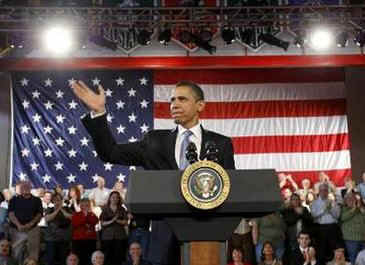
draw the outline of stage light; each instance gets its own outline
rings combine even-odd
[[[344,31],[345,32],[342,32],[338,35],[337,35],[336,39],[337,47],[346,47],[348,43],[348,40],[349,36],[348,32]]]
[[[208,30],[201,30],[199,34],[200,39],[205,42],[210,42],[212,40],[213,36],[212,32]]]
[[[160,33],[158,37],[159,42],[164,45],[168,45],[169,41],[170,42],[172,34],[171,31],[171,29],[166,29],[161,32]]]
[[[63,55],[69,52],[72,48],[74,44],[73,35],[73,31],[65,26],[61,25],[58,25],[45,30],[43,34],[43,40],[45,49],[55,54],[56,55]]]
[[[287,51],[287,50],[289,46],[289,42],[281,40],[277,38],[271,34],[267,33],[262,33],[261,35],[260,33],[259,40],[260,40],[270,45],[279,47]]]
[[[235,33],[233,29],[229,27],[224,27],[221,31],[221,35],[223,40],[224,40],[227,45],[232,44],[235,40]]]
[[[184,30],[185,31],[181,31],[179,35],[179,39],[182,43],[186,44],[193,43],[198,47],[207,51],[211,54],[215,53],[216,51],[216,47],[211,45],[209,42],[210,41],[203,40],[203,38],[209,40],[213,37],[208,35],[211,34],[208,30],[209,34],[200,32],[200,34],[199,35],[191,33],[191,32]]]
[[[365,32],[363,31],[358,31],[354,39],[355,44],[360,47],[362,48],[364,46],[365,42]]]
[[[145,46],[150,44],[151,42],[151,38],[152,32],[148,31],[144,29],[140,30],[137,36],[137,42],[141,45]]]
[[[244,30],[240,29],[240,38],[242,42],[247,44],[249,45],[253,43],[254,43],[255,39],[255,33],[253,28],[248,28]]]
[[[305,38],[305,33],[303,32],[298,32],[297,31],[296,36],[294,39],[293,44],[299,48],[303,48],[305,44],[307,41],[306,36]]]
[[[328,49],[333,42],[333,34],[329,30],[322,28],[317,28],[319,29],[315,29],[310,35],[310,44],[313,49],[320,50]]]

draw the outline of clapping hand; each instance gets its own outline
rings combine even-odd
[[[98,92],[100,93],[96,93],[89,88],[84,82],[80,81],[77,81],[72,84],[72,88],[74,93],[80,100],[86,104],[89,109],[97,113],[100,113],[105,111],[105,105],[106,99],[105,95],[104,90],[100,84],[98,87]]]

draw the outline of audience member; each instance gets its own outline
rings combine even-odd
[[[37,225],[42,216],[43,210],[41,200],[31,194],[31,186],[29,182],[25,181],[20,184],[20,190],[21,194],[12,198],[9,203],[9,218],[11,222],[10,233],[13,255],[19,264],[22,264],[25,258],[26,253],[32,258],[37,261],[39,257],[40,245],[40,229]]]
[[[126,210],[122,206],[122,199],[118,191],[113,191],[110,195],[106,205],[104,207],[101,214],[100,219],[102,227],[101,233],[102,249],[105,254],[105,260],[106,264],[111,265],[118,265],[126,260],[127,244],[128,241],[125,227],[128,225],[128,218]]]
[[[284,244],[285,240],[285,236],[286,226],[284,221],[279,213],[276,212],[257,219],[252,222],[253,225],[252,230],[252,236],[256,251],[256,261],[259,262],[261,261],[262,251],[264,243],[265,242],[269,241],[275,250],[275,255],[278,259],[282,259],[285,249]]]
[[[238,249],[242,249],[243,253],[244,253],[243,260],[245,263],[254,264],[255,259],[254,256],[254,248],[252,239],[252,235],[251,226],[249,225],[249,221],[246,219],[241,219],[240,223],[235,230],[228,242],[227,252],[228,260],[232,260],[231,256],[233,252],[233,249],[237,248]]]
[[[280,173],[278,174],[279,182],[279,186],[283,196],[283,191],[286,189],[290,189],[291,192],[294,192],[298,190],[298,186],[296,182],[293,179],[291,174],[286,175],[285,173]]]
[[[312,217],[308,210],[304,207],[301,204],[300,198],[298,194],[292,194],[290,201],[290,205],[282,211],[282,217],[285,222],[287,227],[286,234],[286,238],[288,243],[289,251],[294,250],[297,246],[298,241],[297,238],[300,232],[304,230],[308,232],[311,231],[312,225]]]
[[[98,218],[91,212],[90,205],[90,201],[87,199],[81,199],[80,204],[81,212],[74,212],[72,216],[72,246],[73,250],[78,256],[80,261],[80,265],[88,265],[91,255],[96,248],[96,235],[95,226],[98,222]]]
[[[305,201],[302,202],[303,207],[307,208],[308,211],[311,212],[311,206],[313,202],[317,197],[315,193],[313,192],[315,191],[309,191],[306,196]]]
[[[128,217],[130,221],[129,224],[129,235],[128,244],[131,245],[131,243],[135,242],[139,242],[142,252],[142,257],[147,260],[147,254],[149,249],[150,237],[150,233],[149,229],[150,225],[150,221],[147,217],[139,215],[137,216],[131,215],[133,214],[128,213]]]
[[[335,201],[331,201],[328,199],[329,187],[328,183],[322,183],[319,187],[319,196],[312,204],[311,209],[311,213],[313,217],[314,222],[318,224],[318,237],[317,235],[318,243],[318,254],[319,262],[323,263],[329,261],[336,244],[342,240],[339,227],[337,223],[340,216],[340,208]]]
[[[26,258],[23,263],[23,265],[37,265],[38,264],[36,260],[32,258]]]
[[[341,210],[340,221],[343,238],[344,239],[347,252],[351,264],[354,264],[357,255],[361,250],[365,248],[365,208],[360,197],[357,200],[356,194],[352,193],[347,193],[345,197],[344,204]]]
[[[45,256],[47,265],[63,264],[63,262],[66,258],[69,252],[69,248],[71,237],[71,220],[72,214],[66,211],[68,210],[63,205],[63,201],[61,195],[55,192],[52,196],[52,202],[54,206],[47,208],[45,218],[46,223],[47,221],[47,226],[45,230],[44,237],[46,244]]]
[[[309,249],[307,253],[305,255],[305,260],[303,264],[304,265],[323,265],[323,264],[318,262],[316,258],[316,252],[314,247],[309,247]]]
[[[65,202],[66,206],[70,209],[71,212],[80,212],[80,203],[81,197],[79,189],[78,190],[77,186],[71,186],[69,189],[68,194],[68,198]]]
[[[4,238],[6,233],[7,233],[7,221],[8,209],[7,205],[5,205],[2,203],[6,200],[5,199],[2,193],[0,193],[0,238]]]
[[[362,175],[362,180],[357,186],[357,191],[360,193],[363,203],[365,203],[365,172],[363,172]]]
[[[9,265],[15,265],[17,264],[15,260],[10,255],[10,243],[7,239],[4,239],[0,240],[0,264]]]
[[[66,261],[66,265],[79,265],[79,260],[78,256],[74,253],[71,252],[67,257]]]
[[[250,263],[246,263],[244,260],[244,254],[243,249],[234,247],[231,253],[231,261],[227,264],[230,265],[250,265]]]
[[[263,243],[263,247],[261,253],[260,262],[259,260],[258,265],[282,265],[282,263],[280,259],[277,259],[276,255],[275,254],[275,250],[271,242],[267,241]]]
[[[355,265],[365,265],[365,249],[364,249],[358,253],[355,263]]]
[[[97,250],[93,252],[91,256],[92,265],[104,265],[104,256],[103,252],[99,251],[101,250]],[[109,265],[108,262],[107,265]]]
[[[327,265],[351,265],[351,263],[346,261],[345,258],[345,250],[343,245],[339,244],[335,247],[334,252],[334,256],[332,261],[328,262],[327,261]]]
[[[99,176],[97,180],[97,187],[91,190],[90,194],[89,195],[89,199],[93,201],[95,205],[95,206],[102,207],[106,204],[109,196],[110,190],[105,187],[105,181],[104,177],[100,176]]]
[[[300,189],[298,189],[297,193],[298,193],[302,201],[304,201],[308,193],[308,192],[312,192],[314,190],[312,189],[311,188],[311,183],[310,179],[307,178],[303,178],[305,179],[302,179],[301,184],[302,184],[302,188]]]
[[[85,189],[83,184],[78,184],[77,187],[79,190],[81,199],[86,198],[90,197],[89,196],[89,194]]]
[[[336,193],[336,188],[335,184],[331,181],[330,180],[329,176],[324,172],[320,172],[319,175],[319,180],[318,182],[314,184],[314,190],[317,195],[319,192],[319,187],[323,184],[327,184],[328,188],[328,192],[331,192]]]
[[[116,181],[113,187],[113,191],[118,191],[120,194],[124,202],[126,198],[127,189],[125,187],[123,182],[118,180],[119,181]]]
[[[138,242],[134,242],[130,244],[129,249],[129,257],[130,259],[124,263],[122,264],[125,265],[152,265],[151,263],[146,260],[143,259],[142,254],[142,250],[140,245]]]
[[[287,264],[293,265],[304,264],[306,260],[307,259],[308,259],[307,255],[309,250],[309,247],[311,242],[310,238],[310,234],[304,230],[299,233],[299,234],[297,238],[297,242],[298,242],[297,246],[291,251],[289,251],[289,255]]]

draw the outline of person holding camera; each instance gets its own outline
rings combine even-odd
[[[349,259],[351,264],[355,264],[356,257],[361,250],[365,248],[365,208],[363,203],[359,194],[355,193],[347,193],[344,199],[344,204],[341,210],[340,220],[341,222],[341,228],[345,244]]]

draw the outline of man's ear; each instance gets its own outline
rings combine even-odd
[[[198,111],[199,113],[203,111],[205,107],[205,105],[206,105],[204,100],[200,100],[199,102],[198,100]]]

